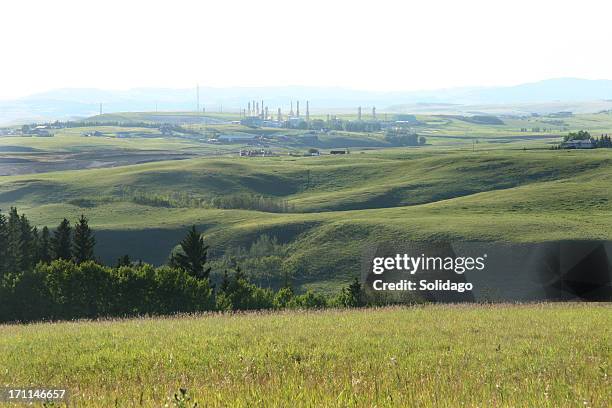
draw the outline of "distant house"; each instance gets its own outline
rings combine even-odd
[[[346,150],[331,150],[330,153],[332,155],[337,155],[348,154],[348,151]]]
[[[276,156],[271,150],[261,149],[253,150],[241,149],[239,152],[239,156],[242,157],[269,157]]]
[[[47,130],[49,126],[39,125],[30,131],[30,134],[40,136],[46,137],[51,136],[51,133]]]
[[[243,143],[256,140],[257,135],[245,133],[241,133],[235,132],[237,133],[227,133],[219,135],[217,138],[219,142],[230,143],[241,142]]]
[[[596,147],[596,146],[595,142],[591,139],[586,139],[584,140],[571,140],[564,142],[561,144],[561,148],[566,149],[591,149]]]

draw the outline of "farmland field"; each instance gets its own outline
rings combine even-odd
[[[45,323],[22,326],[0,326],[1,383],[19,386],[42,384],[67,387],[71,394],[70,406],[163,406],[182,387],[202,406],[220,407],[271,406],[402,407],[410,406],[607,407],[612,397],[610,374],[612,331],[612,309],[608,305],[560,304],[453,306],[434,305],[405,308],[265,314],[218,315],[90,322]]]

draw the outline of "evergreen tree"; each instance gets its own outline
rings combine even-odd
[[[21,259],[22,259],[21,226],[20,219],[16,208],[13,207],[10,209],[7,226],[7,240],[6,263],[6,271],[9,272],[16,273],[20,271]]]
[[[7,266],[6,265],[7,261],[8,247],[8,228],[6,216],[0,212],[0,279],[7,270]]]
[[[71,238],[72,232],[69,221],[65,217],[54,232],[53,238],[51,240],[53,254],[53,258],[56,259],[71,260]]]
[[[227,268],[226,270],[225,268],[224,273],[219,290],[221,291],[219,292],[227,292],[229,288],[230,284],[230,279]]]
[[[37,243],[30,223],[26,216],[23,213],[19,219],[20,235],[20,260],[19,265],[20,271],[30,271],[36,263],[36,249]]]
[[[205,268],[207,257],[208,246],[205,245],[203,239],[196,229],[195,225],[189,229],[186,237],[181,241],[180,246],[181,251],[174,254],[171,259],[171,265],[183,269],[193,276],[199,279],[208,279],[210,271],[210,268]]]
[[[125,266],[131,266],[132,264],[130,257],[126,254],[118,258],[116,268],[119,268]]]
[[[95,239],[91,230],[88,225],[88,219],[83,215],[81,215],[74,228],[73,245],[73,257],[76,263],[79,264],[89,260],[94,260],[94,255]]]
[[[39,241],[38,254],[38,260],[47,263],[51,262],[52,258],[52,251],[51,246],[49,229],[45,226],[42,230]]]
[[[355,300],[353,306],[362,306],[362,295],[361,297],[362,290],[362,286],[357,277],[355,277],[353,282],[349,285],[348,290],[348,294],[349,292],[351,299]]]

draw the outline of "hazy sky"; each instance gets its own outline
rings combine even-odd
[[[316,0],[144,1],[125,0],[71,1],[64,0],[44,1],[1,1],[0,10],[0,98],[10,98],[56,88],[85,87],[120,89],[135,87],[190,87],[198,82],[203,86],[252,86],[297,85],[338,86],[360,89],[408,90],[480,85],[503,85],[566,76],[600,79],[612,78],[612,54],[610,50],[612,5],[605,1],[504,1],[436,0],[389,1],[385,0],[355,1]]]

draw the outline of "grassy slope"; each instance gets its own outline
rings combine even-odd
[[[149,261],[164,262],[173,242],[164,242],[163,231],[171,231],[168,236],[177,237],[185,225],[194,223],[206,228],[206,234],[214,248],[248,243],[265,232],[293,245],[285,264],[295,275],[310,283],[340,279],[356,273],[355,259],[359,259],[361,248],[369,241],[387,239],[452,239],[534,241],[557,239],[610,238],[612,229],[611,205],[612,150],[584,151],[522,150],[546,146],[562,133],[549,122],[557,119],[573,130],[584,128],[597,134],[612,126],[612,115],[600,114],[558,119],[546,118],[504,119],[504,126],[478,125],[460,120],[427,116],[417,116],[424,126],[414,130],[426,133],[433,146],[422,148],[400,148],[354,153],[346,157],[295,158],[291,157],[244,159],[226,157],[152,163],[114,168],[59,172],[0,178],[0,209],[16,205],[38,224],[55,226],[63,215],[73,219],[83,212],[90,217],[95,228],[107,232],[100,240],[100,250],[106,261],[112,261],[123,249]],[[85,128],[62,129],[54,138],[10,137],[0,138],[0,146],[30,147],[53,153],[122,149],[137,149],[209,153],[238,149],[237,145],[211,146],[187,139],[146,138],[122,139],[111,137],[80,137]],[[140,205],[126,199],[121,191],[127,185],[149,194],[162,196],[178,192],[205,199],[224,194],[250,193],[276,197],[291,202],[301,214],[272,214],[253,211],[194,208],[165,208]],[[339,132],[320,138],[377,139],[380,135]],[[521,127],[550,127],[553,139],[541,139],[542,133],[518,132]],[[240,125],[192,125],[196,128],[235,131]],[[120,114],[114,119],[143,120],[147,114]],[[133,231],[124,244],[118,245],[117,231]],[[129,128],[98,127],[109,134]],[[94,207],[78,207],[76,199],[93,203]],[[474,138],[480,139],[475,152],[471,150]],[[158,132],[148,128],[134,129],[143,132]],[[150,229],[161,229],[155,235]],[[187,118],[194,114],[180,113]]]
[[[60,216],[75,218],[83,212],[90,217],[95,228],[105,230],[143,230],[141,237],[127,241],[125,251],[155,262],[163,262],[173,243],[169,242],[151,258],[146,249],[159,241],[159,236],[147,234],[146,229],[157,228],[176,230],[193,223],[206,227],[206,237],[216,249],[239,244],[246,245],[264,232],[292,244],[290,254],[284,262],[299,282],[312,284],[346,279],[357,272],[362,247],[370,241],[424,239],[530,241],[561,239],[610,239],[612,235],[612,151],[477,151],[447,151],[432,149],[395,149],[343,157],[250,159],[222,158],[153,163],[118,168],[60,172],[1,178],[0,183],[0,209],[16,204],[38,224],[56,225]],[[134,186],[153,194],[184,192],[200,197],[247,192],[274,196],[290,200],[302,214],[271,214],[256,211],[150,207],[122,200],[119,186]],[[70,200],[88,198],[96,205],[92,208],[83,208],[70,204]]]
[[[291,312],[269,315],[256,314],[98,322],[81,322],[19,326],[0,326],[0,351],[5,369],[0,370],[0,384],[24,385],[32,384],[63,385],[71,391],[73,404],[95,407],[122,406],[160,406],[181,387],[186,387],[194,398],[205,406],[296,406],[381,407],[402,406],[537,406],[544,407],[577,406],[604,407],[612,398],[610,379],[612,310],[609,305],[554,304],[521,306],[429,306],[400,309],[351,311]]]

